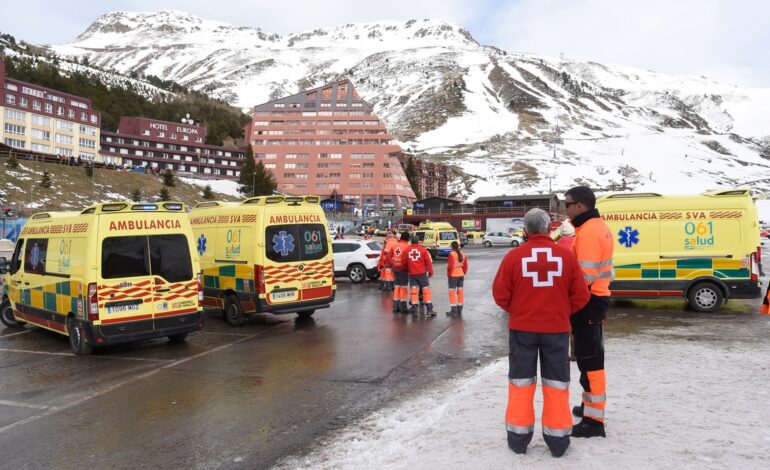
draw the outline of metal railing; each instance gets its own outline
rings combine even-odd
[[[548,212],[552,212],[550,205],[527,205],[525,206],[501,207],[490,207],[484,206],[480,207],[444,208],[437,208],[413,209],[412,215],[440,215],[463,214],[478,214],[501,213],[510,213],[517,212],[525,213],[534,208],[538,208]]]

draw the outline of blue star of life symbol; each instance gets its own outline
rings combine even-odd
[[[618,242],[623,245],[627,248],[630,248],[634,245],[639,243],[639,231],[627,225],[625,228],[618,231],[619,238]]]
[[[291,252],[293,252],[295,248],[293,235],[288,233],[284,231],[280,231],[277,235],[274,235],[272,240],[273,244],[273,250],[277,253],[279,253],[283,256],[287,256]]]
[[[198,240],[197,243],[197,250],[199,254],[199,255],[203,255],[205,253],[206,249],[206,243],[207,241],[205,235],[201,235]]]

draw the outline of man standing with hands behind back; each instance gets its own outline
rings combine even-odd
[[[582,417],[582,421],[573,427],[572,437],[606,437],[604,425],[606,400],[606,381],[604,364],[603,327],[608,309],[610,292],[609,286],[614,276],[612,263],[613,251],[613,238],[612,233],[595,208],[596,198],[592,190],[584,185],[571,188],[565,194],[566,212],[577,233],[572,249],[576,255],[586,283],[591,293],[591,298],[584,308],[574,314],[571,318],[572,331],[575,339],[575,353],[580,374],[580,383],[584,390],[582,404],[572,409],[574,416]]]

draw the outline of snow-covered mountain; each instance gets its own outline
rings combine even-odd
[[[454,189],[475,196],[561,190],[579,181],[604,190],[653,190],[685,192],[744,184],[770,192],[770,112],[770,89],[752,89],[716,82],[703,77],[672,76],[627,67],[508,52],[478,43],[464,28],[450,22],[432,20],[351,24],[283,36],[256,29],[211,21],[173,10],[149,13],[114,12],[102,16],[70,44],[50,46],[58,55],[87,57],[90,63],[127,73],[133,71],[173,80],[245,108],[345,77],[350,79],[409,151],[456,166],[464,176],[452,182]]]

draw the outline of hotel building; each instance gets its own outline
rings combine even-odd
[[[256,159],[262,162],[275,176],[279,191],[290,194],[317,194],[325,197],[334,193],[343,200],[366,210],[384,210],[408,207],[416,199],[398,157],[403,151],[368,104],[357,93],[350,81],[344,80],[256,106],[251,111],[252,120],[245,128],[247,138],[252,147]]]
[[[0,57],[0,122],[1,142],[11,147],[35,152],[83,159],[92,161],[97,159],[100,136],[101,114],[93,109],[91,100],[10,78],[5,75],[5,63]]]
[[[117,132],[101,131],[101,154],[108,159],[120,158],[123,165],[142,167],[148,166],[163,170],[201,175],[210,175],[218,178],[237,179],[240,173],[240,165],[244,157],[244,150],[236,148],[208,145],[204,143],[207,130],[205,126],[187,124],[136,117],[121,117]]]

